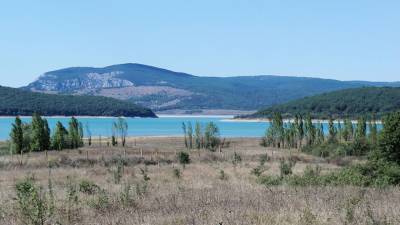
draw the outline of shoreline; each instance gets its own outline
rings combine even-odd
[[[253,122],[257,123],[266,122],[271,122],[271,119],[263,118],[253,118],[255,119],[248,118],[244,119],[240,118],[234,118],[230,119],[225,119],[221,121],[228,122]],[[328,123],[329,121],[330,120],[322,119],[312,119],[312,123],[319,123],[317,122],[324,123]],[[334,124],[338,124],[339,122],[343,124],[344,123],[344,119],[336,119],[335,121],[334,119]],[[293,118],[289,119],[283,119],[283,122],[286,123],[290,122],[293,123],[295,119]],[[382,121],[380,120],[376,120],[377,125],[378,124],[382,124]],[[354,124],[357,124],[357,120],[352,120],[350,121]]]

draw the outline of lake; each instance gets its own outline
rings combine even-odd
[[[229,120],[234,116],[160,116],[160,118],[126,118],[128,125],[128,136],[179,136],[183,135],[182,128],[182,122],[192,122],[194,129],[194,126],[197,121],[203,124],[210,122],[215,122],[219,128],[221,136],[226,137],[260,137],[264,135],[269,124],[268,122],[252,121],[233,121]],[[93,137],[98,136],[111,136],[112,132],[112,123],[117,119],[108,117],[103,118],[93,117],[77,117],[80,122],[84,125],[86,137],[88,133],[88,127]],[[11,117],[0,117],[0,140],[4,140],[9,139],[9,134],[15,118]],[[66,128],[71,117],[47,117],[51,130],[54,130],[55,124],[59,121],[63,123]],[[32,118],[28,117],[22,117],[22,122],[30,122]],[[327,124],[324,124],[325,134],[327,131]]]
[[[226,121],[233,116],[162,116],[159,118],[126,118],[128,125],[128,136],[175,136],[182,135],[182,122],[192,122],[194,129],[194,125],[197,121],[203,124],[210,122],[215,122],[220,129],[221,135],[225,137],[261,137],[264,133],[269,124],[266,122],[240,122]],[[116,119],[107,117],[106,118],[86,117],[77,117],[78,120],[85,126],[85,136],[88,133],[86,127],[89,127],[92,136],[111,136],[112,132],[112,124]],[[15,118],[11,117],[2,117],[0,120],[0,140],[4,140],[9,139],[9,134]],[[55,124],[59,121],[63,123],[67,128],[70,117],[48,117],[47,120],[52,131],[54,130]],[[32,118],[28,117],[22,117],[22,122],[30,122]]]

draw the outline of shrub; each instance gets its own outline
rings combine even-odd
[[[121,202],[123,206],[127,206],[127,207],[136,205],[135,204],[135,200],[133,196],[131,185],[129,183],[125,183],[125,184],[121,186],[120,201]]]
[[[48,213],[48,207],[45,195],[43,193],[40,187],[37,187],[34,183],[33,178],[29,177],[25,179],[16,183],[15,187],[17,196],[17,199],[19,207],[19,211],[24,224],[39,225],[44,225],[47,219]]]
[[[88,201],[88,205],[93,208],[99,211],[105,212],[111,205],[110,204],[109,198],[107,192],[104,190],[100,190],[96,195],[95,197]]]
[[[270,156],[269,158],[268,154],[263,154],[262,156],[261,154],[260,161],[260,165],[263,166],[264,166],[267,161],[270,161]]]
[[[280,162],[280,171],[281,177],[289,175],[293,174],[292,173],[292,168],[295,166],[296,162],[292,160],[287,161],[283,159],[281,159]]]
[[[280,185],[284,182],[282,182],[282,178],[281,177],[273,176],[263,176],[259,178],[258,182],[267,186],[273,186]]]
[[[79,184],[79,191],[86,194],[92,195],[99,191],[100,187],[93,182],[88,180],[81,180]]]
[[[185,165],[190,163],[190,157],[188,153],[186,152],[181,151],[180,153],[179,151],[177,158],[178,156],[178,159],[179,163],[183,165],[184,167]]]
[[[262,166],[256,166],[258,167],[254,168],[251,170],[251,174],[256,175],[254,176],[260,177],[264,171]]]
[[[219,179],[222,180],[228,180],[228,176],[227,175],[224,171],[225,170],[220,170],[219,173]]]
[[[240,156],[238,153],[234,152],[233,158],[232,161],[233,165],[235,166],[241,162],[242,160],[241,154]]]
[[[174,168],[173,170],[173,174],[175,178],[180,179],[181,177],[181,172],[178,168]]]

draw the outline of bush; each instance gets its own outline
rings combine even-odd
[[[99,191],[100,187],[93,182],[88,180],[81,180],[79,184],[79,191],[86,194],[92,195]]]
[[[175,178],[180,179],[181,177],[181,172],[178,168],[174,168],[173,170],[173,174]]]
[[[220,170],[219,173],[219,179],[222,180],[228,180],[228,177],[224,171],[225,170]]]
[[[23,220],[23,224],[43,225],[47,219],[48,213],[48,206],[46,198],[41,189],[34,184],[33,178],[29,177],[25,179],[16,183],[15,187],[17,196],[17,199],[19,207],[19,211],[21,215],[21,219]]]
[[[242,157],[237,153],[235,151],[233,157],[232,162],[234,165],[235,166],[241,162],[242,161]]]
[[[292,173],[292,168],[295,166],[296,162],[292,160],[287,161],[283,159],[281,160],[280,161],[280,171],[281,177],[289,175],[293,174]]]
[[[268,154],[263,154],[262,156],[261,154],[260,161],[260,165],[263,166],[264,166],[267,161],[270,161],[270,156],[269,158]]]
[[[100,190],[94,198],[88,201],[88,204],[90,207],[102,212],[104,212],[111,206],[107,192],[104,190]]]
[[[188,153],[186,152],[181,151],[180,153],[179,151],[177,158],[178,156],[178,159],[179,163],[183,165],[184,167],[185,165],[190,163],[190,158]]]

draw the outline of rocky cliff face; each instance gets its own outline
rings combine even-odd
[[[100,73],[91,72],[82,75],[69,78],[61,79],[57,76],[50,73],[47,73],[39,77],[40,78],[26,87],[32,91],[45,92],[53,92],[57,93],[70,92],[75,92],[75,91],[80,93],[85,92],[89,92],[100,89],[107,88],[119,88],[135,86],[133,82],[117,77],[125,72],[121,71],[112,71],[114,72]]]

